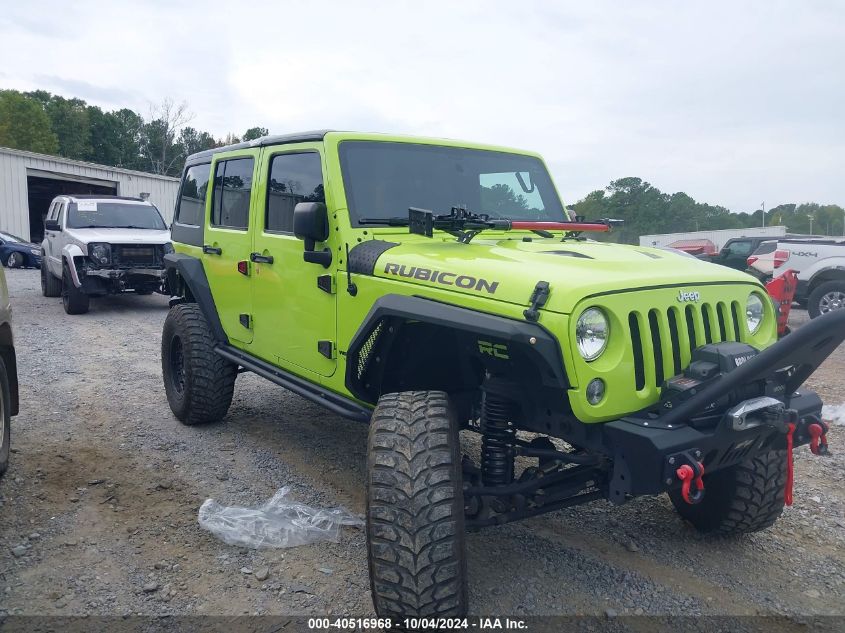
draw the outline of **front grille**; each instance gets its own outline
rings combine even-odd
[[[711,343],[740,340],[742,312],[738,301],[726,302],[721,301],[713,303],[689,304],[683,307],[670,307],[666,309],[653,308],[647,312],[631,311],[628,315],[629,330],[633,352],[635,389],[639,391],[660,388],[665,380],[680,373],[689,364],[692,352],[698,347]]]
[[[112,257],[113,265],[127,267],[161,267],[163,259],[163,247],[160,245],[112,245]]]

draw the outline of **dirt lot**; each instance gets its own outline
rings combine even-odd
[[[297,500],[324,507],[340,504],[363,513],[366,427],[343,420],[249,373],[238,377],[234,402],[224,423],[206,428],[184,427],[173,419],[162,390],[159,359],[160,332],[167,309],[164,297],[123,297],[93,301],[89,315],[65,316],[59,300],[42,298],[37,271],[10,270],[6,273],[13,299],[22,400],[20,416],[12,421],[12,466],[0,485],[0,614],[331,614],[372,615],[363,533],[347,527],[339,544],[326,543],[293,549],[252,551],[230,547],[199,528],[196,511],[206,497],[242,506],[264,500],[283,484],[291,484]],[[702,614],[843,614],[845,590],[845,426],[831,432],[832,457],[814,459],[805,447],[796,454],[795,503],[772,530],[737,540],[702,539],[679,519],[665,496],[638,499],[618,509],[601,502],[469,535],[470,592],[473,611],[480,614]],[[841,347],[810,382],[830,404],[845,403],[845,347]],[[267,567],[268,578],[258,581],[255,573]]]

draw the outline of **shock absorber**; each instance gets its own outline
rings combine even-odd
[[[514,477],[514,446],[515,430],[511,423],[516,407],[514,402],[502,394],[507,392],[507,388],[500,380],[488,379],[483,388],[481,420],[482,445],[481,460],[482,481],[485,486],[507,485],[512,482]]]

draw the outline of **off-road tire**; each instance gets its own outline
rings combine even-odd
[[[461,462],[457,422],[447,394],[439,391],[416,391],[382,395],[370,423],[368,444],[367,511],[367,537],[369,569],[374,608],[379,617],[463,617],[467,610],[467,572]]]
[[[837,280],[833,280],[822,283],[813,290],[809,296],[807,302],[807,310],[811,318],[816,318],[822,314],[822,308],[821,304],[824,297],[832,293],[839,293],[840,296],[845,295],[845,281]]]
[[[62,284],[61,279],[58,278],[50,272],[46,261],[42,260],[42,264],[40,272],[42,293],[44,297],[57,297],[61,296]]]
[[[71,278],[70,272],[66,263],[63,266],[63,274],[61,282],[61,293],[64,309],[67,314],[74,315],[83,314],[89,312],[89,296],[75,286]]]
[[[0,438],[0,477],[4,474],[8,468],[10,452],[10,412],[11,402],[9,382],[7,370],[4,361],[0,357],[0,426],[2,433],[2,438]]]
[[[24,256],[17,252],[13,252],[8,255],[5,263],[6,267],[11,268],[20,268],[24,266]]]
[[[784,507],[786,476],[786,455],[784,450],[773,450],[749,459],[735,466],[704,476],[705,496],[700,503],[693,505],[687,504],[682,498],[679,490],[670,491],[670,497],[679,514],[701,532],[728,535],[736,535],[755,532],[771,527],[780,516]]]
[[[185,303],[171,307],[164,324],[161,347],[162,369],[165,389],[168,401],[175,416],[184,424],[191,425],[218,422],[225,416],[231,403],[238,366],[226,360],[214,351],[215,342],[206,319],[197,304]]]

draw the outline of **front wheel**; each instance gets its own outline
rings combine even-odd
[[[679,490],[670,491],[669,496],[679,514],[701,532],[734,535],[756,532],[771,527],[780,516],[785,504],[786,468],[787,455],[784,450],[772,450],[749,459],[739,464],[703,477],[705,485],[705,496],[699,504],[691,505],[684,501]]]
[[[65,312],[72,315],[83,314],[89,312],[89,296],[74,285],[67,263],[63,267],[63,272],[61,288],[61,295]]]
[[[175,416],[183,423],[189,425],[217,422],[224,417],[231,403],[238,367],[215,352],[215,342],[203,313],[196,304],[186,303],[174,306],[169,312],[164,324],[161,348],[162,369],[165,389],[168,401]]]
[[[467,611],[467,574],[461,462],[457,422],[447,394],[439,391],[416,391],[387,394],[381,397],[371,420],[368,441],[367,507],[367,540],[370,577],[374,608],[379,617],[463,617]]]
[[[845,281],[834,280],[822,283],[812,291],[808,299],[808,311],[811,318],[815,318],[823,314],[839,309],[845,308]]]

